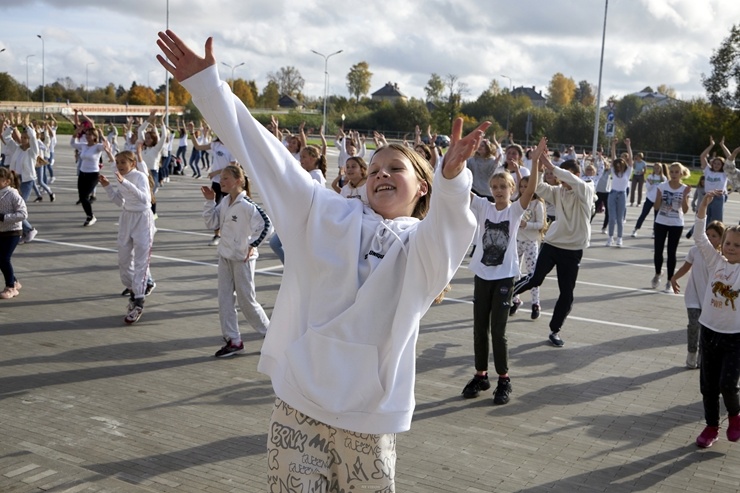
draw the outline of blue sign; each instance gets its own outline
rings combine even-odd
[[[615,115],[613,111],[609,111],[609,112],[607,115],[607,121],[609,122],[613,122],[615,119]]]

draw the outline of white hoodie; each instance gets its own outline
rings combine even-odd
[[[409,430],[414,408],[415,349],[420,319],[457,270],[472,240],[476,225],[468,206],[472,176],[466,170],[450,181],[437,174],[430,210],[423,222],[413,218],[386,220],[357,200],[348,200],[313,181],[278,140],[256,121],[223,81],[219,81],[216,66],[212,66],[182,82],[207,121],[247,171],[260,193],[285,249],[284,275],[257,369],[270,376],[277,396],[299,411],[326,424],[356,432],[378,434]]]

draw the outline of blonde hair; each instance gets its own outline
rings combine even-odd
[[[411,216],[422,220],[426,215],[429,209],[432,194],[433,170],[427,160],[414,150],[407,147],[401,144],[391,143],[376,150],[371,161],[381,152],[387,149],[396,150],[405,156],[410,162],[418,180],[427,183],[428,187],[427,193],[418,198]]]
[[[505,181],[513,193],[516,189],[516,183],[511,174],[507,171],[505,172],[494,173],[489,180],[489,187],[491,187],[494,180],[497,179]]]
[[[668,166],[669,170],[677,167],[678,168],[680,169],[680,177],[683,179],[687,178],[691,176],[691,173],[689,169],[679,162],[673,162]]]

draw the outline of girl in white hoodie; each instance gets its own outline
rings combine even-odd
[[[244,352],[244,347],[238,325],[238,319],[235,301],[238,300],[241,309],[250,324],[260,333],[266,334],[269,321],[263,309],[256,299],[254,280],[254,273],[258,256],[257,247],[271,231],[271,222],[261,207],[252,201],[248,181],[242,169],[235,165],[229,165],[221,170],[220,189],[227,194],[217,205],[215,191],[207,186],[200,187],[205,200],[203,216],[207,227],[214,230],[220,230],[221,240],[218,245],[219,262],[218,267],[218,294],[220,323],[225,345],[215,353],[215,357],[228,357]]]
[[[313,181],[279,141],[254,119],[243,104],[219,78],[210,37],[206,44],[205,59],[198,56],[171,31],[159,33],[160,63],[185,85],[202,114],[254,180],[286,251],[284,274],[257,369],[270,376],[277,397],[268,438],[269,488],[276,489],[285,484],[308,491],[321,484],[323,488],[394,491],[396,433],[409,430],[414,408],[415,349],[420,319],[457,270],[471,242],[477,224],[469,209],[471,178],[464,161],[474,153],[489,122],[462,139],[462,118],[454,122],[451,144],[434,182],[435,192],[432,198],[432,170],[428,162],[412,150],[392,144],[375,152],[369,166],[367,191],[370,207],[357,200],[348,200]],[[297,447],[294,440],[311,436]]]

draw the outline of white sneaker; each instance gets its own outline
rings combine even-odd
[[[664,291],[666,293],[674,294],[673,289],[670,281],[667,281]]]
[[[623,241],[621,237],[618,237],[616,241],[616,246],[621,248],[623,244]]]
[[[29,231],[28,231],[25,237],[25,243],[30,243],[36,236],[38,232],[35,228]]]
[[[659,274],[656,274],[652,279],[651,284],[653,289],[657,289],[661,281],[662,276],[659,272]]]
[[[605,234],[607,233],[607,229],[606,228],[602,228],[601,230],[601,234]]]
[[[631,232],[631,237],[636,238],[638,236],[637,231],[638,230],[633,230],[632,234]]]
[[[91,216],[89,217],[88,217],[83,225],[84,226],[86,227],[94,225],[97,221],[96,217],[95,216]]]
[[[687,354],[686,363],[686,367],[690,369],[697,369],[699,365],[698,364],[698,352],[688,352]]]
[[[220,236],[217,235],[212,238],[213,239],[209,242],[209,246],[218,246],[220,242]]]
[[[609,237],[605,244],[608,248],[609,247],[613,245],[613,237]]]

